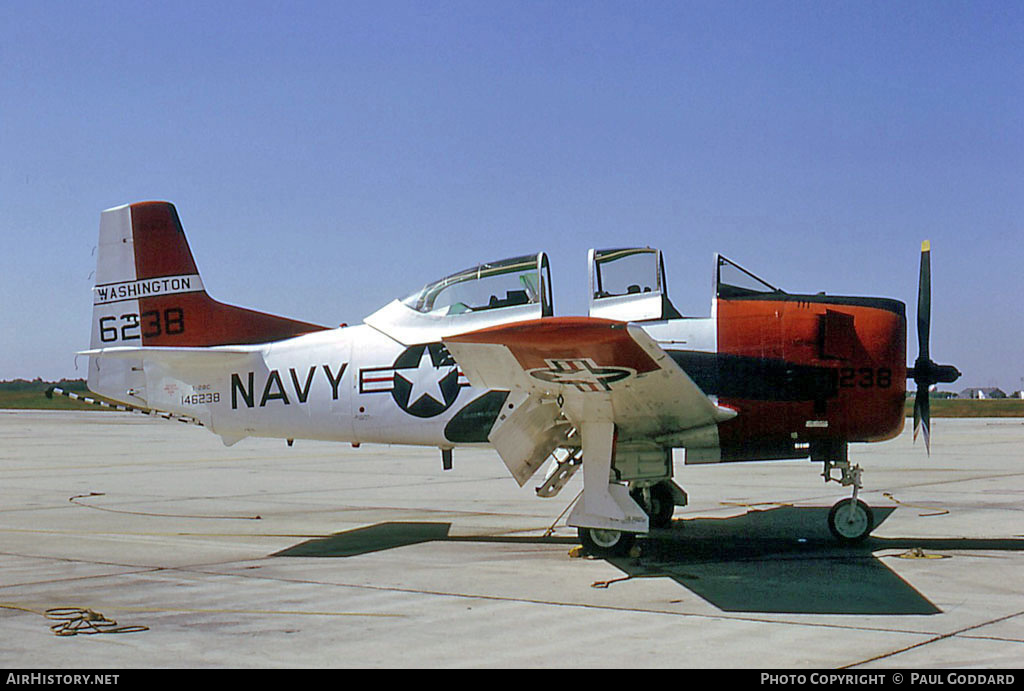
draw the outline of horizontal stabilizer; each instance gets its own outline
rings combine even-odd
[[[80,352],[77,354],[91,357],[133,360],[143,360],[170,366],[223,366],[236,365],[255,357],[263,356],[259,350],[231,348],[171,347],[119,347],[92,349]]]
[[[210,384],[235,370],[265,368],[263,349],[236,347],[137,347],[117,346],[82,351],[77,354],[90,356],[90,371],[95,373],[89,386],[105,397],[124,403],[130,409],[165,411],[172,416],[189,418],[219,434],[227,446],[247,436],[225,419],[215,420],[217,402],[223,394]],[[103,375],[112,370],[112,376],[105,380]]]

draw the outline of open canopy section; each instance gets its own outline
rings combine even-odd
[[[721,255],[716,255],[716,296],[720,298],[738,298],[764,294],[784,294],[784,292],[768,283],[762,279]]]
[[[589,254],[590,280],[590,316],[629,321],[643,321],[679,318],[679,314],[668,300],[663,258],[659,250],[647,247],[596,250],[592,249]]]
[[[552,316],[553,308],[549,263],[546,254],[542,252],[482,264],[450,275],[430,283],[402,300],[396,300],[365,319],[367,324],[406,344],[427,342],[444,336],[506,323]]]

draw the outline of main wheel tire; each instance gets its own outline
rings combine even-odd
[[[649,488],[650,501],[648,502],[645,498],[643,489],[638,488],[631,491],[631,496],[647,514],[652,528],[665,528],[670,526],[674,512],[675,506],[672,490],[668,483],[661,482]]]
[[[834,537],[841,542],[851,544],[863,541],[874,527],[874,520],[873,513],[868,505],[861,500],[843,499],[833,506],[828,517],[828,526]]]
[[[621,531],[579,527],[578,535],[586,552],[594,556],[603,558],[627,556],[636,539],[636,534]]]

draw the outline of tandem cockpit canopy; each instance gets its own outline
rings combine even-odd
[[[537,304],[541,306],[542,316],[551,316],[553,312],[548,262],[545,253],[527,255],[484,264],[453,274],[428,284],[402,301],[407,306],[421,313],[430,314],[450,315],[524,305]]]
[[[553,306],[549,262],[546,254],[542,252],[482,264],[450,275],[430,283],[402,300],[396,300],[365,319],[367,324],[404,343],[417,343],[435,340],[445,336],[507,323],[553,316]]]

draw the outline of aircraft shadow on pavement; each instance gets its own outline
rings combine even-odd
[[[631,577],[669,577],[723,611],[822,614],[935,614],[941,611],[872,553],[890,546],[872,537],[857,545],[838,544],[827,530],[828,508],[780,507],[723,519],[695,519],[673,523],[673,530],[653,533],[647,541],[643,560],[615,559],[610,562]],[[885,520],[894,509],[873,509],[878,524]]]
[[[619,558],[607,560],[631,578],[670,578],[723,611],[738,612],[875,615],[931,615],[942,611],[872,554],[882,550],[913,551],[997,550],[1024,551],[1024,539],[890,538],[869,538],[857,546],[838,545],[825,527],[828,508],[785,506],[722,519],[700,518],[673,521],[672,528],[654,531],[640,542],[641,554],[638,558]],[[577,538],[450,536],[450,522],[387,522],[309,540],[271,555],[281,557],[348,557],[433,541],[527,544],[578,544]],[[875,508],[876,526],[882,523],[895,508]]]
[[[472,536],[450,536],[451,522],[386,522],[338,533],[327,537],[309,540],[271,555],[275,557],[349,557],[434,541],[485,543],[532,544],[556,544],[575,545],[579,543],[575,538],[559,537]]]

